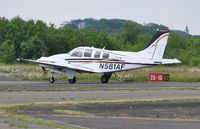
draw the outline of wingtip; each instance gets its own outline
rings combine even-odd
[[[21,61],[21,58],[18,58],[15,60],[20,61]]]

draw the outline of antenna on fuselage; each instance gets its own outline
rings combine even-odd
[[[104,50],[107,45],[107,42],[103,48]]]

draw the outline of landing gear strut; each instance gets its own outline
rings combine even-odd
[[[74,84],[76,82],[76,78],[75,75],[72,79],[68,79],[69,83]]]
[[[107,83],[112,75],[112,73],[104,73],[104,74],[101,78],[101,82],[103,83]]]

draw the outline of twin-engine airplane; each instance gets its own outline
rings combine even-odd
[[[69,83],[76,83],[76,75],[75,77],[76,72],[100,73],[102,73],[101,82],[103,83],[107,83],[113,73],[123,71],[134,69],[143,68],[163,64],[169,64],[182,63],[176,59],[163,59],[163,55],[166,47],[169,34],[170,30],[158,30],[149,42],[144,50],[137,52],[116,51],[110,50],[101,49],[92,47],[79,47],[72,50],[68,53],[60,54],[53,55],[49,57],[42,57],[36,60],[20,59],[20,60],[34,63],[38,64],[44,69],[42,70],[49,69],[53,75],[49,79],[49,83],[54,83],[55,79],[54,78],[54,73],[59,72],[65,73],[68,77]]]

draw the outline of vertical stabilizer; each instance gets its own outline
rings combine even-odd
[[[164,53],[166,47],[169,34],[170,31],[168,30],[158,30],[154,35],[150,41],[148,43],[145,49],[139,52],[143,58],[148,59],[154,60],[157,61],[161,61],[163,57]]]

